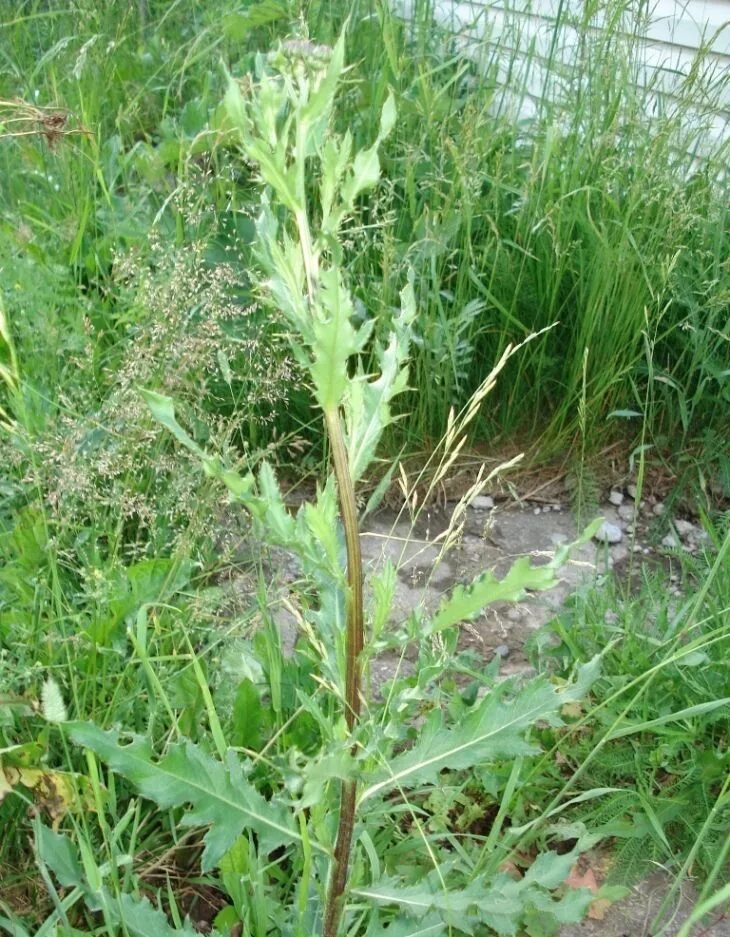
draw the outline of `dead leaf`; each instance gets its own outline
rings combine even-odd
[[[510,860],[507,860],[499,866],[499,871],[504,873],[514,880],[520,880],[522,877],[522,873],[516,864]]]
[[[569,875],[565,880],[565,884],[569,887],[574,889],[587,888],[594,894],[598,892],[599,886],[592,868],[588,867],[585,872],[580,872],[577,864],[572,867]]]
[[[587,917],[591,919],[600,921],[604,919],[606,914],[612,903],[608,898],[598,898],[590,903]]]
[[[52,821],[53,828],[56,829],[65,815],[69,810],[86,811],[94,809],[94,802],[88,777],[67,772],[5,764],[0,763],[0,802],[15,786],[20,785],[34,793],[37,808],[46,810]]]

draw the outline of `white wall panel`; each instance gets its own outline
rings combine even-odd
[[[730,136],[730,0],[655,0],[647,17],[646,6],[637,0],[632,13],[623,15],[618,22],[610,19],[617,6],[606,1],[588,26],[588,34],[594,36],[612,22],[612,28],[641,37],[640,50],[631,77],[636,84],[649,89],[644,103],[648,123],[652,117],[682,108],[689,140],[694,126],[696,141],[688,144],[694,153],[696,146],[707,151]],[[509,113],[516,119],[533,117],[546,90],[548,99],[559,97],[563,91],[562,75],[568,75],[581,41],[580,16],[585,7],[585,0],[433,0],[433,16],[449,39],[450,47],[468,57],[495,76],[502,93],[497,102],[500,111]],[[412,16],[416,0],[395,0],[397,9],[406,19]],[[700,49],[702,49],[701,81],[689,81]]]

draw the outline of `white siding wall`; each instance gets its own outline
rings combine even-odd
[[[653,115],[681,106],[688,131],[688,147],[709,150],[730,136],[730,0],[654,0],[647,17],[645,5],[636,0],[634,13],[621,21],[621,27],[632,35],[638,32],[643,38],[640,55],[634,66],[632,80],[649,88],[645,103],[649,123]],[[460,51],[495,74],[503,92],[498,105],[509,110],[516,119],[532,117],[545,90],[549,98],[561,95],[561,70],[570,64],[581,36],[574,23],[585,5],[584,0],[433,0],[433,16]],[[604,1],[601,13],[592,19],[589,28],[595,32],[604,26],[616,5]],[[396,0],[396,8],[408,19],[413,13],[415,0]],[[703,49],[700,82],[690,80],[699,49]],[[694,102],[690,110],[686,109],[686,100]]]

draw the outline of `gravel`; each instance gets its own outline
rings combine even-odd
[[[623,532],[619,526],[608,521],[604,521],[594,535],[594,539],[599,542],[611,544],[619,543],[623,538]]]

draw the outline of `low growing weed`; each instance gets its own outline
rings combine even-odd
[[[663,576],[646,577],[640,592],[628,597],[618,584],[605,583],[577,594],[555,620],[536,637],[534,655],[538,668],[567,676],[578,662],[588,660],[600,649],[605,649],[602,675],[592,688],[593,708],[575,712],[576,726],[559,747],[561,763],[568,768],[571,795],[602,787],[607,793],[602,799],[573,806],[569,815],[586,823],[597,834],[614,841],[613,881],[634,882],[658,866],[669,870],[675,879],[659,915],[665,913],[686,876],[694,876],[701,882],[704,896],[727,882],[727,830],[730,823],[730,762],[727,748],[730,689],[727,654],[730,648],[728,556],[730,540],[726,529],[714,529],[711,544],[699,558],[682,557],[683,595],[669,595]],[[549,782],[544,763],[538,763],[532,781],[539,787]]]

